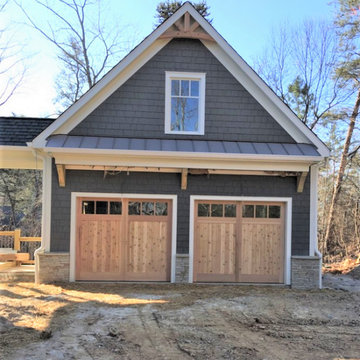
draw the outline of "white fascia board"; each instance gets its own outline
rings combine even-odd
[[[190,4],[186,4],[148,36],[123,59],[90,89],[75,103],[71,106],[56,120],[33,140],[32,146],[37,148],[45,146],[45,142],[48,137],[53,134],[67,134],[98,106],[149,60],[168,43],[172,39],[157,39],[160,36],[190,9],[193,9]]]
[[[28,169],[43,170],[43,162],[41,157],[37,157],[29,147],[23,146],[14,146],[0,145],[0,169]]]
[[[73,165],[105,166],[146,167],[159,167],[183,169],[181,168],[200,169],[237,170],[270,171],[288,171],[305,172],[309,171],[309,166],[316,161],[277,161],[274,159],[254,159],[228,158],[224,157],[220,158],[211,158],[207,157],[199,158],[192,158],[179,155],[170,157],[151,156],[103,155],[88,155],[86,154],[77,156],[67,153],[53,153],[51,154],[55,159],[56,164]]]
[[[132,156],[136,157],[140,156],[144,157],[175,158],[202,159],[212,159],[235,160],[239,160],[282,161],[305,162],[318,162],[324,159],[320,156],[297,156],[293,155],[251,154],[218,153],[192,152],[157,151],[137,150],[124,150],[102,149],[90,149],[68,148],[54,148],[48,147],[41,150],[49,152],[53,154],[67,154],[72,155],[85,154],[93,156],[98,155]]]

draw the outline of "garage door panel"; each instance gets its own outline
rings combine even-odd
[[[219,275],[212,281],[220,281],[222,275],[224,280],[230,278],[233,282],[235,278],[235,249],[236,225],[233,223],[210,223],[202,221],[198,223],[196,230],[197,234],[197,257],[197,281],[208,281],[207,274]]]
[[[79,234],[77,255],[78,261],[78,278],[83,280],[83,275],[86,274],[97,273],[106,274],[120,271],[120,235],[122,227],[123,226],[121,221],[92,220],[85,220],[80,222],[79,229]]]
[[[262,222],[258,224],[252,223],[243,223],[242,225],[239,267],[239,280],[242,275],[247,275],[247,279],[251,275],[257,275],[253,278],[261,282],[263,277],[263,282],[268,281],[268,276],[275,279],[278,283],[282,281],[282,269],[283,259],[281,255],[283,254],[282,248],[283,238],[282,223],[271,224]]]
[[[150,221],[131,221],[129,224],[129,236],[126,271],[128,276],[133,276],[129,274],[142,274],[143,277],[149,277],[149,274],[157,274],[156,277],[160,277],[165,280],[167,279],[168,257],[168,222]]]
[[[171,200],[158,200],[104,199],[78,199],[77,235],[76,252],[76,280],[83,280],[166,281],[170,280],[171,228]],[[138,214],[133,216],[128,214],[129,202],[134,202],[140,210],[135,209]],[[144,202],[147,206],[147,214],[141,207]],[[101,214],[97,214],[98,208]]]
[[[283,283],[284,251],[284,205],[280,203],[272,203],[224,201],[202,201],[195,202],[195,228],[194,265],[194,281],[204,281],[208,282],[215,281],[262,282]],[[212,211],[221,208],[222,202],[224,211]],[[231,209],[227,213],[225,209]],[[236,204],[236,213],[234,210]]]

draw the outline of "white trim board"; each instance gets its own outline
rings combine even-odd
[[[203,41],[204,45],[210,50],[263,106],[270,114],[278,114],[273,118],[281,124],[295,140],[303,139],[298,142],[314,143],[323,157],[329,156],[329,150],[319,138],[297,118],[295,114],[290,110],[224,39],[194,8],[190,3],[186,2],[183,6],[154,31],[127,56],[107,74],[77,102],[69,108],[52,124],[33,140],[33,147],[44,147],[47,138],[52,134],[68,133],[102,102],[108,97],[145,63],[168,43],[170,39],[159,39],[160,36],[187,12],[191,15],[208,34],[216,41],[215,45],[208,41]]]
[[[194,259],[194,235],[195,227],[194,229],[195,201],[200,200],[236,201],[266,202],[280,202],[285,203],[285,246],[284,253],[285,257],[284,266],[284,285],[291,285],[291,242],[292,238],[291,234],[292,228],[292,198],[286,197],[260,197],[238,196],[223,196],[201,195],[191,195],[190,198],[189,239],[189,283],[193,283],[193,273],[194,269],[193,265]]]
[[[28,169],[43,170],[43,162],[42,157],[38,156],[34,153],[32,149],[26,146],[16,146],[0,145],[0,169]]]
[[[70,266],[69,281],[74,283],[75,279],[76,243],[76,208],[77,198],[81,197],[104,198],[130,198],[135,199],[139,198],[148,199],[167,199],[172,200],[172,227],[171,250],[171,277],[170,279],[171,283],[175,283],[176,259],[176,250],[177,228],[177,195],[153,194],[142,194],[120,193],[104,193],[82,192],[71,192],[71,212],[70,235]]]
[[[135,150],[105,149],[93,148],[95,149],[81,148],[51,147],[46,147],[41,149],[45,152],[48,151],[55,155],[58,154],[65,154],[78,155],[82,154],[97,155],[107,155],[130,156],[142,156],[149,157],[153,156],[158,157],[185,158],[202,158],[239,159],[256,160],[260,161],[265,160],[281,161],[304,162],[320,162],[324,157],[309,155],[290,155],[268,154],[255,154],[237,153],[205,152],[189,151],[172,151],[150,150]]]
[[[318,202],[318,175],[319,165],[315,164],[310,167],[310,224],[309,235],[310,239],[309,248],[309,256],[313,256],[316,255],[317,245],[317,232]]]

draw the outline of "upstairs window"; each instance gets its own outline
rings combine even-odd
[[[204,135],[204,129],[205,97],[205,73],[192,73],[166,72],[166,84],[165,91],[166,95],[165,104],[165,133],[172,134],[185,134]]]

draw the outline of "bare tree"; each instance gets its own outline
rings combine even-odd
[[[332,155],[320,172],[319,238],[326,261],[335,255],[343,256],[350,253],[352,248],[359,250],[358,220],[353,218],[353,214],[358,214],[360,198],[359,193],[359,160],[357,156],[358,144],[356,140],[357,120],[360,104],[358,75],[360,60],[356,52],[359,47],[353,40],[349,42],[349,36],[353,39],[359,35],[360,22],[359,11],[360,0],[338,0],[339,4],[348,6],[338,18],[338,29],[331,23],[317,23],[307,21],[295,28],[288,25],[282,26],[277,32],[273,32],[269,47],[256,62],[256,69],[275,92],[298,116],[302,121],[312,129],[316,128],[332,148]],[[351,6],[356,7],[357,15],[355,20]],[[342,31],[341,26],[348,27]]]
[[[349,119],[346,136],[344,142],[338,173],[336,179],[327,219],[327,224],[324,239],[325,248],[328,247],[329,240],[334,228],[334,223],[335,213],[339,200],[340,193],[343,187],[346,168],[350,161],[356,154],[360,146],[353,143],[354,133],[359,112],[360,106],[360,72],[359,68],[360,60],[360,54],[358,50],[360,35],[360,0],[339,0],[337,17],[335,23],[340,36],[339,48],[341,51],[342,55],[337,63],[337,67],[336,72],[338,76],[343,82],[345,86],[350,87],[357,92]],[[353,144],[354,149],[350,150]]]
[[[40,33],[58,49],[58,58],[63,67],[57,79],[58,99],[67,107],[78,99],[81,95],[95,84],[106,72],[120,60],[121,56],[129,50],[133,43],[133,37],[129,36],[125,40],[121,33],[125,29],[118,26],[110,29],[108,24],[102,17],[101,0],[59,0],[55,1],[41,0],[26,1],[26,7],[20,1],[15,1],[22,11],[30,25]],[[37,7],[46,13],[46,22],[32,16],[27,6]]]
[[[331,110],[349,99],[352,94],[348,89],[344,90],[340,83],[340,77],[335,74],[335,67],[339,54],[337,35],[331,23],[323,22],[305,21],[294,29],[285,24],[280,27],[277,31],[273,31],[269,46],[259,58],[255,60],[255,69],[282,100],[290,106],[301,120],[312,129],[322,121],[326,119]]]
[[[26,71],[26,67],[22,58],[21,55],[22,46],[13,39],[8,28],[5,27],[0,29],[0,106],[4,105],[14,94],[19,87],[24,78]],[[8,1],[4,1],[0,6],[0,13],[4,11]]]

